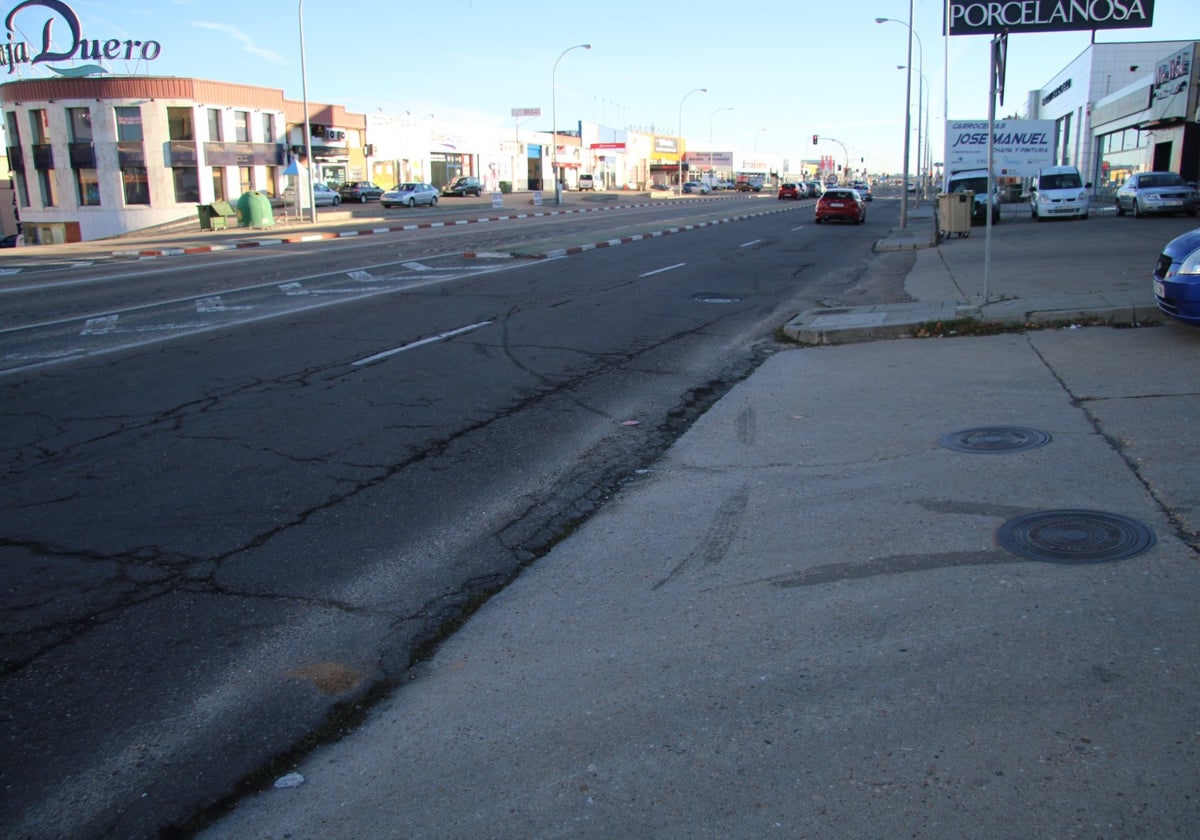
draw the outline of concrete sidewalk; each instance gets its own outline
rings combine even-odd
[[[1182,837],[1200,834],[1198,714],[1200,710],[1200,565],[1195,418],[1200,411],[1200,332],[1170,325],[1143,329],[1059,329],[956,339],[889,341],[780,351],[718,403],[611,503],[483,607],[355,731],[292,766],[294,787],[267,788],[202,833],[206,838],[517,838]],[[979,293],[975,237],[917,251],[909,292],[956,312]],[[1079,256],[1088,289],[1055,293],[1142,306],[1147,293],[1098,252]],[[994,277],[998,302],[1037,308],[1054,281],[1026,274],[1038,255],[1008,250]],[[1050,523],[1021,534],[1036,560],[997,533],[1028,515],[1048,515]],[[981,436],[986,445],[972,452],[953,445]]]

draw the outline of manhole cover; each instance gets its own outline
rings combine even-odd
[[[1039,447],[1052,440],[1049,434],[1031,428],[1006,427],[981,427],[962,430],[946,434],[939,438],[939,444],[945,448],[960,452],[973,453],[1008,453],[1022,451]]]
[[[1019,555],[1030,559],[1058,563],[1098,563],[1122,560],[1137,556],[1152,547],[1157,542],[1153,532],[1141,523],[1123,516],[1102,512],[1079,510],[1060,510],[1028,514],[1005,522],[997,531],[996,538],[1001,546]]]
[[[724,304],[741,302],[741,298],[738,296],[715,293],[697,293],[691,297],[695,302]]]

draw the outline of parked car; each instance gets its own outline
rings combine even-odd
[[[313,186],[313,199],[316,206],[338,206],[342,200],[339,192],[324,183],[316,182]],[[294,186],[288,186],[283,191],[281,198],[283,205],[288,208],[296,206],[296,191]]]
[[[1157,261],[1153,274],[1153,289],[1158,309],[1172,318],[1200,328],[1200,228],[1172,239],[1164,248]]]
[[[441,190],[442,195],[449,196],[462,196],[473,195],[477,197],[481,195],[482,186],[478,178],[471,176],[461,176],[443,186]]]
[[[948,177],[947,193],[960,193],[969,191],[974,193],[971,214],[972,224],[981,224],[987,221],[988,209],[990,204],[993,225],[1000,222],[1000,191],[993,178],[993,190],[990,203],[988,197],[988,173],[986,169],[972,169],[953,173]]]
[[[356,201],[360,203],[365,203],[369,200],[379,199],[384,192],[382,188],[371,182],[347,182],[338,189],[341,201]]]
[[[683,184],[683,193],[700,194],[707,194],[711,192],[711,187],[705,183],[697,181],[688,181]]]
[[[1031,217],[1039,222],[1047,218],[1068,217],[1088,218],[1090,202],[1087,190],[1092,184],[1085,185],[1077,168],[1073,166],[1052,166],[1041,168],[1030,186],[1030,201]]]
[[[867,182],[860,181],[851,183],[851,188],[857,190],[864,199],[864,200],[869,202],[873,201],[873,194],[870,186]]]
[[[790,199],[797,200],[803,197],[803,188],[795,183],[789,182],[785,182],[780,185],[777,196],[778,200]]]
[[[805,181],[806,197],[819,198],[824,191],[824,186],[819,180]]]
[[[815,209],[815,222],[819,224],[826,221],[838,220],[849,221],[859,224],[865,223],[866,213],[866,203],[857,191],[849,188],[835,187],[826,190],[817,202]]]
[[[580,191],[590,190],[595,192],[598,180],[594,175],[585,173],[579,176],[578,187]]]
[[[20,235],[15,233],[6,236],[0,239],[0,248],[13,248],[17,247],[18,239]]]
[[[1129,211],[1136,217],[1148,214],[1178,214],[1185,213],[1195,216],[1200,208],[1200,199],[1194,186],[1190,185],[1177,173],[1162,171],[1134,173],[1116,192],[1116,203],[1117,215],[1122,216]]]
[[[429,183],[406,182],[398,185],[380,195],[380,203],[385,209],[400,205],[411,207],[421,204],[436,205],[438,200],[438,190]]]

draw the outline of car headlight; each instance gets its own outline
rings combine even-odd
[[[1160,195],[1155,192],[1147,192],[1143,194],[1144,198],[1155,201],[1160,200]]]
[[[1079,193],[1076,200],[1082,201],[1088,198],[1088,194],[1085,189]]]
[[[1178,274],[1196,275],[1200,275],[1200,247],[1193,251],[1181,262]]]

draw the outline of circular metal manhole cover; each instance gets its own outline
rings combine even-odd
[[[741,302],[741,297],[733,295],[729,295],[718,293],[709,293],[706,292],[694,294],[691,299],[697,302],[721,304],[736,303]]]
[[[1022,427],[997,426],[971,428],[946,434],[939,438],[939,444],[945,448],[960,452],[975,453],[1003,454],[1028,450],[1039,447],[1049,442],[1052,438],[1049,434],[1033,429]]]
[[[1001,546],[1019,555],[1030,559],[1056,563],[1077,564],[1110,562],[1132,558],[1154,546],[1156,539],[1151,529],[1133,519],[1110,513],[1082,510],[1059,510],[1032,513],[1005,522],[997,531],[996,538]]]

